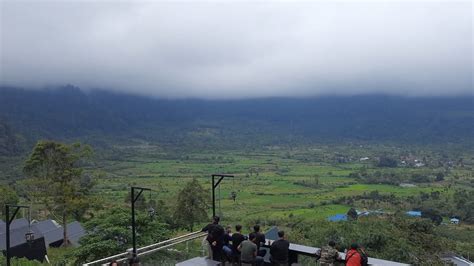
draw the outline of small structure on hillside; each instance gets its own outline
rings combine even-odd
[[[338,214],[328,217],[328,221],[335,222],[343,221],[347,221],[348,219],[347,215],[345,214]]]
[[[407,215],[413,217],[420,217],[422,216],[422,212],[420,211],[410,211],[406,212]]]
[[[417,185],[410,183],[400,183],[399,187],[400,186],[401,187],[410,188],[417,187]]]
[[[372,212],[365,210],[366,211],[362,211],[356,210],[357,216],[358,217],[365,216],[369,216],[371,213]]]
[[[451,224],[455,224],[455,225],[459,224],[460,220],[457,218],[451,218],[450,221]]]

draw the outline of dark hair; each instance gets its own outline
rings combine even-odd
[[[282,230],[278,232],[278,236],[281,238],[283,238],[285,234],[283,230]]]
[[[260,230],[260,226],[258,225],[256,225],[253,227],[255,232],[259,232]]]
[[[256,238],[256,234],[254,233],[250,233],[249,236],[249,240],[252,240]]]
[[[214,216],[213,219],[214,223],[219,223],[220,219],[220,217],[218,216]]]
[[[334,240],[331,240],[328,242],[329,246],[334,247],[335,247],[336,244]]]
[[[357,243],[352,243],[351,245],[351,249],[357,249],[359,247]]]
[[[242,227],[239,223],[238,225],[235,226],[236,231],[241,231]]]

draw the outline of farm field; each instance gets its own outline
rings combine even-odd
[[[231,151],[215,154],[211,152],[188,153],[184,155],[168,154],[149,149],[145,152],[137,152],[118,160],[101,159],[100,164],[101,177],[95,188],[103,196],[104,204],[112,206],[118,202],[125,202],[129,187],[133,185],[151,188],[155,191],[144,196],[161,201],[172,206],[178,192],[191,178],[196,178],[210,194],[211,182],[211,174],[216,173],[234,174],[236,178],[227,178],[222,181],[220,188],[216,190],[217,212],[222,217],[224,222],[233,223],[258,220],[265,222],[290,217],[309,220],[314,219],[323,219],[336,214],[344,214],[352,207],[362,210],[382,209],[387,212],[408,211],[389,204],[364,204],[358,201],[353,204],[337,203],[337,199],[364,195],[376,192],[385,195],[392,195],[402,202],[407,198],[417,196],[421,193],[431,193],[437,191],[442,191],[447,181],[436,183],[421,183],[411,186],[405,186],[385,184],[367,184],[348,176],[353,172],[363,170],[368,172],[379,170],[372,161],[362,163],[357,160],[341,163],[331,161],[326,150],[322,149],[315,153],[313,149],[291,150],[275,150],[254,152]],[[399,168],[390,169],[389,171],[408,176],[421,171],[433,171],[433,169]],[[237,196],[234,203],[231,192],[236,192]],[[461,169],[460,173],[469,172]]]

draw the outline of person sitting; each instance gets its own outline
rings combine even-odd
[[[258,256],[265,257],[266,253],[266,251],[265,249],[261,249],[261,245],[262,246],[265,244],[266,240],[265,235],[262,233],[260,233],[260,226],[258,225],[253,226],[254,232],[253,232],[256,236],[256,242],[258,252]]]
[[[270,248],[271,259],[272,265],[283,265],[288,264],[288,260],[289,246],[290,245],[289,241],[285,240],[285,235],[284,231],[279,231],[278,234],[279,239],[273,242]]]
[[[231,226],[227,226],[225,231],[226,231],[224,236],[223,239],[223,251],[227,258],[231,259],[233,256],[233,252],[231,243],[232,239],[232,233]]]
[[[212,222],[204,227],[202,230],[204,232],[208,232],[207,241],[209,242],[212,252],[212,259],[216,261],[221,261],[222,259],[222,253],[224,234],[225,234],[224,229],[220,224],[219,226],[220,217],[218,216],[214,216]]]
[[[323,266],[334,266],[336,261],[340,261],[341,259],[337,250],[335,247],[336,245],[335,241],[331,240],[330,240],[327,245],[318,250],[317,257],[319,257],[320,265]]]
[[[241,242],[237,249],[241,254],[241,261],[242,263],[246,263],[258,266],[262,265],[263,261],[263,257],[257,255],[257,251],[258,251],[256,243],[256,236],[253,232],[249,234],[249,239]]]
[[[231,239],[232,243],[232,247],[233,253],[235,257],[240,258],[240,253],[237,248],[243,241],[247,239],[241,232],[242,228],[242,226],[238,224],[235,227],[236,232],[232,235]]]
[[[352,243],[350,249],[346,254],[345,261],[346,262],[346,266],[361,266],[361,256],[359,252],[358,251],[358,244],[356,243]]]

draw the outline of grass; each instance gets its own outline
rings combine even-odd
[[[151,188],[159,192],[153,197],[172,204],[180,188],[191,178],[197,178],[204,187],[210,189],[210,175],[214,173],[230,173],[235,175],[235,179],[227,178],[221,183],[220,194],[217,192],[222,212],[231,223],[233,220],[258,218],[275,219],[290,215],[304,219],[324,218],[339,213],[346,213],[351,206],[330,204],[331,200],[338,197],[358,195],[376,190],[380,193],[392,193],[396,196],[403,198],[423,192],[430,192],[441,188],[428,185],[413,187],[402,187],[391,185],[365,184],[357,184],[355,180],[347,177],[350,173],[368,165],[359,163],[348,163],[332,164],[325,162],[313,162],[309,154],[309,160],[302,160],[290,158],[283,151],[249,152],[236,152],[228,151],[218,155],[210,153],[191,153],[175,158],[168,158],[161,153],[157,156],[134,156],[121,161],[103,161],[101,170],[106,173],[107,178],[99,179],[97,189],[101,191],[106,204],[112,205],[117,202],[123,202],[128,192],[128,186],[137,185]],[[311,187],[300,185],[304,181],[310,183],[314,181],[317,176],[320,185]],[[415,170],[412,169],[397,168],[396,171],[409,175]],[[234,203],[230,198],[231,191],[237,191],[237,199]],[[303,156],[298,153],[298,159]],[[366,206],[354,206],[362,208]]]

